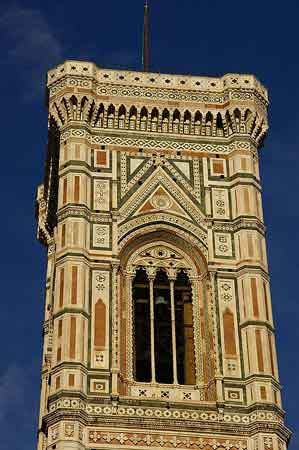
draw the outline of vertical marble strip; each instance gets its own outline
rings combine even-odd
[[[269,350],[270,358],[271,372],[274,377],[275,375],[274,362],[274,358],[273,351],[271,335],[269,333],[268,335],[268,340]]]
[[[78,230],[79,226],[78,222],[74,221],[76,222],[73,222],[73,244],[74,246],[79,244],[78,239],[78,233],[79,235]]]
[[[82,328],[81,345],[81,360],[83,363],[84,365],[85,361],[84,355],[85,345],[85,320],[82,316]]]
[[[75,159],[80,159],[80,146],[79,144],[75,144]]]
[[[75,203],[79,203],[80,199],[80,178],[79,176],[75,176],[74,179],[74,201]]]
[[[258,296],[257,291],[257,282],[256,278],[251,278],[251,292],[252,300],[253,314],[255,318],[258,318],[259,316]]]
[[[62,202],[64,206],[67,202],[67,180],[66,176],[63,180],[63,198]]]
[[[69,356],[71,359],[75,359],[76,355],[76,317],[71,317],[70,322],[70,341],[69,352]]]
[[[242,171],[246,171],[247,169],[247,158],[242,157],[241,160],[241,169]]]
[[[63,307],[64,299],[64,268],[62,268],[60,272],[60,281],[59,298],[59,306],[62,307]]]
[[[265,308],[266,320],[268,321],[270,320],[269,313],[268,301],[267,294],[267,287],[265,281],[263,281],[263,288],[264,300]]]
[[[250,214],[250,203],[249,192],[248,188],[244,188],[244,211],[246,214]]]
[[[78,276],[78,267],[76,266],[72,266],[72,273],[71,292],[71,304],[77,304],[77,294]]]
[[[255,191],[256,203],[256,216],[259,218],[261,218],[260,209],[259,197],[259,193],[256,189]]]
[[[248,340],[248,333],[247,329],[245,333],[246,341],[247,356],[248,364],[248,370],[250,374],[251,371],[250,356],[250,352]]]
[[[246,301],[245,294],[244,283],[244,279],[242,279],[241,282],[242,291],[243,305],[243,317],[245,321],[247,315],[246,308]]]
[[[257,330],[255,331],[256,339],[257,358],[258,364],[258,369],[260,372],[264,372],[264,362],[262,345],[262,341],[261,330]]]
[[[262,400],[267,400],[267,395],[266,388],[265,386],[261,386],[260,389],[260,395]]]
[[[240,236],[238,233],[238,243],[239,255],[239,259],[242,259],[242,249],[240,241]]]
[[[254,256],[254,252],[253,239],[252,233],[249,232],[248,235],[248,251],[249,257],[253,257]]]
[[[235,334],[234,315],[228,308],[224,311],[223,316],[224,337],[224,341],[225,353],[228,355],[235,355],[237,354],[236,345]]]
[[[235,198],[236,212],[236,216],[238,216],[238,202],[237,189],[234,190]]]
[[[66,224],[62,224],[61,231],[61,246],[62,248],[65,247],[65,243],[66,231]]]
[[[99,299],[95,305],[95,310],[94,333],[94,346],[99,349],[101,349],[105,348],[106,340],[106,306],[102,299]]]
[[[68,147],[66,144],[64,147],[64,161],[66,162],[68,159]]]
[[[86,294],[86,278],[88,275],[87,270],[85,266],[83,266],[83,298],[82,302],[83,308],[86,308],[87,305],[86,304],[87,295]]]
[[[62,337],[63,321],[63,319],[60,319],[58,322],[58,338]]]
[[[57,364],[61,362],[61,347],[60,345],[57,349],[57,357],[56,355]]]
[[[69,388],[70,387],[74,387],[75,382],[75,378],[74,374],[69,374],[68,381]]]

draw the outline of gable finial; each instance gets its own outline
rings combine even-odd
[[[149,9],[148,0],[145,0],[144,7],[144,23],[143,44],[143,68],[144,72],[148,72],[149,70]]]

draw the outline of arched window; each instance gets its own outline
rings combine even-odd
[[[216,130],[217,136],[223,136],[224,134],[224,129],[223,124],[222,117],[220,113],[217,113],[216,120]]]
[[[173,132],[175,133],[179,133],[180,123],[180,112],[176,109],[173,114]]]
[[[140,128],[141,130],[145,130],[147,129],[148,113],[146,108],[144,107],[142,107],[140,115]]]
[[[234,110],[234,115],[236,127],[237,132],[241,131],[240,130],[241,118],[241,113],[239,109],[238,108]]]
[[[153,109],[151,113],[151,131],[157,131],[158,129],[158,125],[159,113],[157,108],[153,108]]]
[[[169,130],[169,111],[166,109],[164,109],[162,115],[162,132],[168,132]]]
[[[72,110],[72,117],[73,115],[72,119],[74,120],[77,120],[77,109],[78,105],[77,98],[74,96],[73,95],[70,99],[70,102]]]
[[[184,115],[184,134],[188,134],[190,133],[191,117],[191,113],[187,110]]]
[[[114,126],[115,108],[111,103],[108,108],[107,115],[107,122],[108,128],[113,128]]]
[[[230,136],[233,132],[232,122],[231,117],[229,111],[227,111],[225,115],[225,119],[227,124],[228,133]]]
[[[202,118],[202,114],[198,110],[195,114],[194,131],[196,135],[200,135],[201,134]]]
[[[103,127],[104,123],[104,105],[102,104],[100,104],[97,111],[94,123],[94,126]]]
[[[156,245],[150,244],[147,249],[142,249],[133,256],[130,269],[134,274],[132,284],[133,328],[133,350],[134,358],[133,367],[134,377],[137,382],[155,382],[163,384],[195,385],[195,350],[194,345],[192,285],[189,278],[190,269],[190,261],[178,251],[161,244]]]
[[[132,129],[136,129],[137,114],[137,110],[135,106],[133,106],[130,108],[129,117],[129,128]]]
[[[125,105],[121,105],[118,112],[118,127],[121,128],[125,128],[126,120],[126,110],[124,106]]]
[[[213,116],[210,111],[206,115],[205,127],[206,131],[206,135],[210,136],[212,133],[213,120]]]

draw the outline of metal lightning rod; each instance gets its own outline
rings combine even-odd
[[[145,0],[144,7],[144,22],[143,43],[143,68],[144,72],[149,72],[149,9],[148,0]]]

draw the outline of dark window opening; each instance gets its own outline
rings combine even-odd
[[[180,272],[177,277],[175,284],[175,312],[176,334],[177,367],[178,377],[178,384],[189,385],[195,384],[194,346],[193,325],[192,291],[190,282],[187,275],[183,272]]]
[[[150,305],[149,301],[150,297],[149,290],[149,283],[146,272],[139,268],[136,272],[136,276],[133,283],[133,291],[134,319],[135,331],[134,335],[135,347],[135,377],[136,381],[145,382],[151,382],[151,359],[150,336]]]
[[[166,383],[168,384],[173,383],[173,368],[172,345],[171,320],[170,288],[169,281],[166,272],[162,270],[158,270],[154,284],[154,301],[155,331],[155,359],[156,381],[159,383]]]

